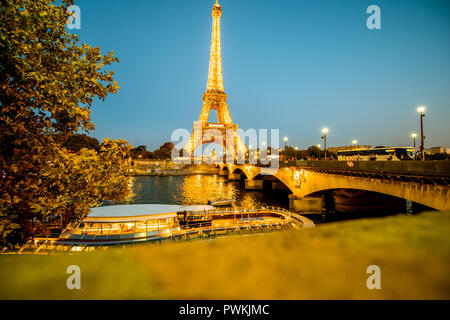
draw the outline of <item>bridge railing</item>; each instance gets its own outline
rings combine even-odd
[[[280,162],[280,167],[293,166],[306,168],[329,169],[333,169],[355,171],[398,173],[425,174],[440,175],[450,175],[450,161],[414,161],[409,161],[294,161]]]

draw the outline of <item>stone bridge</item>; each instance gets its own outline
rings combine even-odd
[[[264,180],[272,180],[273,188],[286,188],[290,190],[291,208],[308,209],[312,200],[309,196],[315,193],[330,190],[345,189],[371,191],[408,200],[442,211],[450,211],[450,162],[446,161],[421,162],[417,161],[403,162],[378,161],[372,162],[319,161],[306,161],[286,164],[277,169],[246,164],[220,164],[216,165],[220,175],[227,175],[230,180],[245,179],[245,189],[263,189]]]

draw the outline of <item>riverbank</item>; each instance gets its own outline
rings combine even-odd
[[[0,272],[1,278],[0,299],[161,299],[406,299],[450,299],[450,213],[429,212],[414,216],[401,215],[388,217],[339,222],[321,225],[315,228],[243,237],[239,236],[207,241],[196,241],[162,245],[143,245],[125,250],[117,249],[96,253],[50,256],[25,256],[16,255],[0,256]],[[80,266],[82,275],[82,289],[70,291],[66,289],[66,267],[73,264]],[[365,272],[369,265],[378,265],[381,270],[381,290],[369,290],[365,284],[370,275]]]

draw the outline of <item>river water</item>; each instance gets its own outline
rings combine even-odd
[[[261,206],[261,205],[282,207],[288,209],[289,205],[288,192],[280,190],[264,191],[266,192],[245,190],[243,184],[238,181],[228,181],[226,177],[215,175],[191,175],[189,176],[136,176],[133,185],[134,196],[130,203],[139,204],[180,204],[185,205],[206,204],[210,201],[226,199],[232,199],[235,201],[232,207],[237,208],[248,209]]]
[[[262,206],[274,206],[289,209],[288,190],[275,190],[267,189],[260,191],[245,190],[243,182],[237,181],[230,181],[225,177],[217,175],[191,175],[187,176],[137,176],[132,178],[133,193],[128,203],[137,204],[176,204],[185,205],[206,204],[210,201],[226,199],[234,199],[233,209],[249,209]],[[322,213],[302,213],[316,223],[320,223],[359,218],[390,215],[394,213],[379,212],[367,214],[363,212],[348,214],[334,212],[325,204]]]

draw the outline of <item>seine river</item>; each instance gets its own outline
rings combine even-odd
[[[239,181],[229,181],[226,177],[215,175],[191,175],[189,176],[137,176],[132,178],[133,189],[133,193],[128,202],[134,204],[179,204],[184,205],[207,204],[211,200],[233,199],[234,201],[233,208],[249,209],[261,206],[274,206],[289,209],[289,200],[288,196],[289,192],[285,190],[269,190],[259,191],[245,190],[243,184]],[[304,213],[316,223],[320,223],[359,218],[389,215],[393,213],[385,213],[381,211],[377,214],[372,213],[366,214],[362,212],[350,214],[330,214],[328,206],[322,213],[310,214]],[[405,213],[400,211],[396,213]],[[328,211],[327,215],[324,211]]]
[[[243,208],[247,209],[257,207],[262,205],[289,208],[288,192],[279,190],[262,192],[245,190],[243,185],[238,181],[229,181],[224,177],[216,175],[191,175],[189,176],[135,176],[133,186],[134,196],[130,203],[139,204],[180,204],[184,205],[203,204],[208,204],[209,200],[234,199],[234,208]]]

